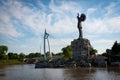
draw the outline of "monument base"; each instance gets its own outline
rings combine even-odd
[[[89,56],[90,51],[92,48],[92,47],[89,40],[84,38],[77,38],[79,39],[75,39],[71,42],[72,50],[72,59],[75,60],[86,60]]]

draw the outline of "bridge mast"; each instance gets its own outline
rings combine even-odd
[[[44,34],[44,61],[48,60],[47,59],[46,54],[46,39],[47,39],[49,51],[50,52],[50,46],[48,36],[50,35],[46,32],[46,28]],[[52,57],[50,53],[50,58]]]

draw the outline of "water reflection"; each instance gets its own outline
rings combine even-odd
[[[72,80],[80,80],[93,79],[92,75],[95,71],[95,69],[87,68],[80,68],[76,69],[69,69],[64,71],[64,73],[66,76],[66,78],[72,78]]]
[[[120,69],[118,68],[80,68],[78,69],[72,69],[64,70],[64,73],[67,78],[73,78],[70,80],[119,80],[120,78]]]
[[[4,72],[0,72],[0,77],[5,76],[5,73]]]
[[[60,68],[62,69],[54,69],[50,68],[42,69],[37,69],[33,68],[36,66],[33,64],[31,65],[9,65],[2,67],[0,67],[0,80],[119,80],[120,78],[120,68],[71,68],[67,69],[66,67],[66,69]]]

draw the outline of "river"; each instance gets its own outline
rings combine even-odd
[[[51,68],[37,69],[33,68],[36,66],[33,64],[26,64],[22,65],[5,65],[7,66],[0,65],[0,80],[120,80],[120,68],[54,68],[56,69]]]

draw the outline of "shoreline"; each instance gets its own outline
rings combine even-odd
[[[12,59],[14,60],[0,60],[0,65],[8,65],[21,64],[27,64],[25,63],[24,63],[16,59]]]

